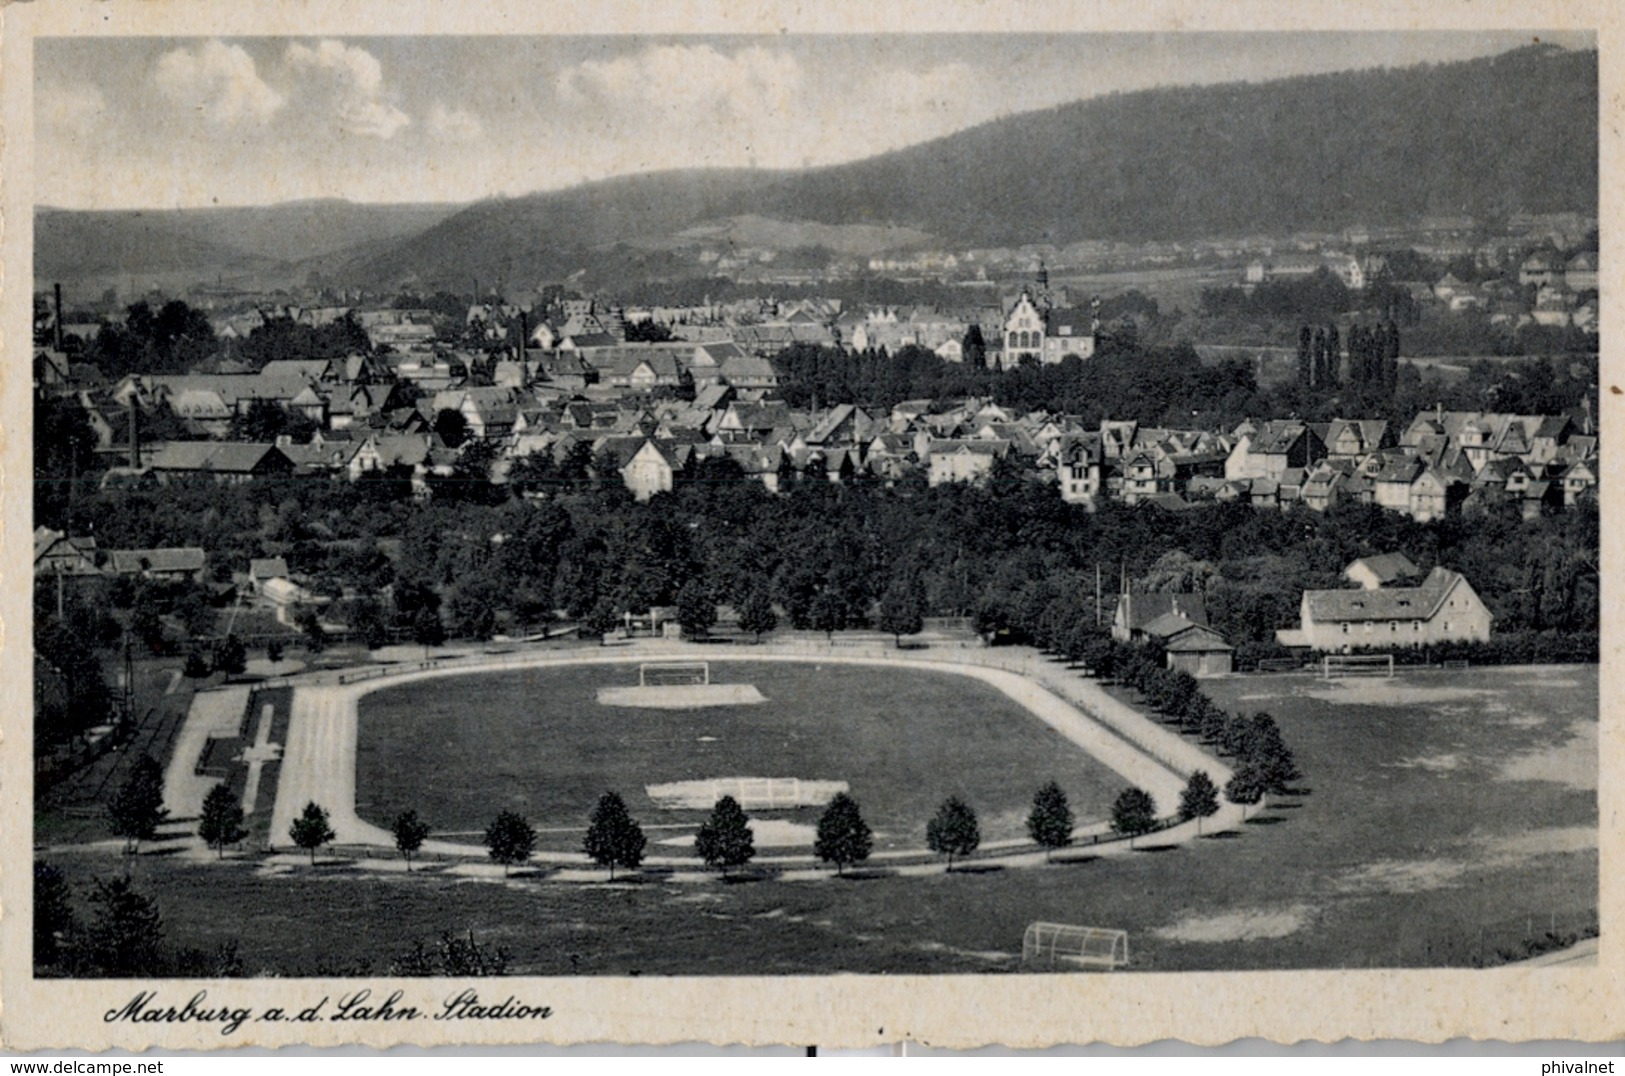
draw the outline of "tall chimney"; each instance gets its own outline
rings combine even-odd
[[[54,330],[54,348],[59,352],[63,351],[64,343],[62,289],[59,282],[54,284],[55,325]]]
[[[520,365],[521,387],[527,389],[531,386],[527,362],[528,328],[528,319],[525,311],[521,308],[518,313],[519,317],[519,338],[517,352]]]

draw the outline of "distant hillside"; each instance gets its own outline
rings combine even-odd
[[[337,255],[353,258],[361,251],[388,248],[442,221],[461,207],[441,205],[361,205],[338,200],[315,200],[260,207],[138,211],[70,211],[41,207],[35,214],[35,269],[38,280],[85,286],[90,282],[133,277],[135,283],[175,277],[194,282],[222,277],[259,283],[300,278],[308,266]]]
[[[500,278],[517,281],[563,276],[605,258],[627,265],[616,244],[649,248],[678,230],[732,232],[719,218],[909,229],[910,246],[928,236],[951,248],[1091,239],[1147,240],[1403,223],[1427,214],[1595,211],[1598,202],[1596,53],[1533,47],[1491,58],[1452,64],[1121,94],[1005,118],[937,140],[855,163],[802,172],[686,172],[644,175],[470,207],[408,244],[352,266],[371,282]]]
[[[212,279],[218,266],[260,274],[274,267],[292,276],[315,268],[346,284],[471,287],[473,279],[522,287],[583,272],[589,280],[630,281],[693,270],[684,248],[743,246],[867,253],[934,243],[953,249],[1102,238],[1135,241],[1406,223],[1426,214],[1597,211],[1598,55],[1539,46],[1463,63],[1119,94],[997,120],[938,140],[851,164],[806,171],[694,170],[633,175],[559,191],[479,203],[452,213],[437,207],[365,207],[325,201],[264,209],[140,214],[39,213],[36,261],[42,280],[104,264],[135,272],[192,268],[196,279]]]
[[[906,223],[957,244],[992,245],[1091,238],[1160,239],[1406,222],[1424,214],[1595,211],[1598,200],[1598,73],[1596,53],[1531,47],[1495,57],[1460,63],[1114,95],[996,121],[940,140],[853,164],[820,170],[769,189],[753,209],[767,215],[792,211],[803,220]]]
[[[478,203],[390,250],[343,267],[363,282],[378,284],[454,285],[466,289],[473,278],[526,282],[557,278],[595,266],[596,253],[619,244],[671,235],[696,223],[730,215],[735,206],[758,190],[770,174],[741,170],[691,170],[627,176],[560,191]]]

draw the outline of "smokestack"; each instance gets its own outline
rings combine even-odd
[[[59,352],[63,350],[64,344],[62,289],[59,282],[54,285],[55,326],[54,331],[54,348]]]

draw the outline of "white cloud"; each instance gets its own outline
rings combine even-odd
[[[478,116],[464,109],[447,108],[444,104],[437,102],[429,111],[426,121],[429,130],[434,137],[448,142],[474,142],[483,135],[483,126]]]
[[[875,154],[944,135],[992,117],[980,108],[979,82],[969,64],[954,61],[915,71],[904,68],[875,73],[849,101],[887,117],[886,124],[861,123],[861,116],[854,116],[853,136],[847,148]]]
[[[411,123],[410,116],[394,105],[385,89],[381,63],[363,48],[328,39],[318,42],[314,48],[301,44],[290,45],[286,53],[286,62],[298,73],[315,73],[327,83],[333,97],[330,107],[335,120],[344,131],[387,141]]]
[[[664,45],[647,47],[639,53],[604,61],[586,61],[561,73],[555,86],[566,103],[597,103],[613,107],[635,107],[649,110],[673,122],[693,118],[748,120],[783,114],[794,108],[805,79],[796,57],[782,51],[754,46],[728,55],[709,45]]]
[[[82,138],[91,135],[107,114],[107,101],[99,88],[89,83],[47,83],[42,85],[36,107],[36,125],[41,133],[66,134]]]
[[[161,56],[155,70],[156,83],[164,95],[177,104],[197,111],[213,122],[228,126],[250,121],[265,122],[284,106],[285,98],[260,78],[254,58],[241,45],[227,45],[216,38],[194,50],[178,48]]]

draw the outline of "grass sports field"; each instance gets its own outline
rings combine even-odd
[[[358,814],[386,829],[399,810],[415,809],[445,837],[475,842],[498,810],[511,809],[527,816],[541,832],[540,848],[578,849],[587,815],[605,789],[619,791],[654,842],[695,829],[704,813],[657,809],[644,792],[645,785],[729,776],[845,780],[876,834],[876,848],[924,848],[926,823],[944,797],[958,793],[978,811],[984,841],[1023,837],[1032,794],[1047,779],[1061,783],[1080,821],[1104,819],[1125,781],[995,689],[964,676],[939,672],[834,665],[712,662],[712,682],[757,685],[768,703],[677,711],[604,706],[595,699],[598,687],[637,684],[637,665],[568,667],[434,679],[368,694],[360,702],[357,772]],[[763,817],[815,825],[820,809],[763,812]]]
[[[1022,929],[1037,918],[1130,930],[1133,967],[1142,970],[1461,966],[1498,962],[1554,927],[1565,933],[1595,922],[1597,899],[1597,668],[1565,667],[1401,672],[1399,679],[1326,685],[1306,674],[1212,680],[1204,686],[1223,706],[1273,712],[1305,773],[1309,794],[1261,812],[1231,835],[1118,857],[1022,869],[897,878],[878,870],[856,879],[793,883],[763,878],[727,883],[659,875],[607,884],[377,874],[342,866],[274,871],[251,857],[220,865],[156,856],[45,855],[65,870],[81,899],[91,878],[130,869],[137,887],[155,896],[173,944],[209,949],[236,940],[247,971],[302,975],[384,970],[417,939],[467,930],[510,951],[510,972],[528,974],[722,974],[1003,972],[1018,969]],[[1011,783],[1010,804],[1030,796],[1028,775],[1011,779],[1002,763],[982,780]],[[778,689],[752,669],[770,698]]]

